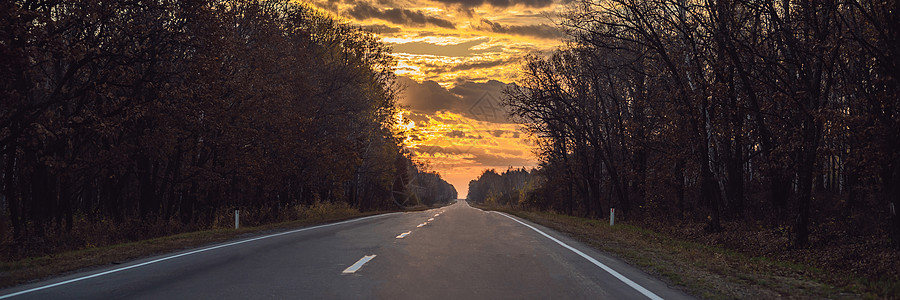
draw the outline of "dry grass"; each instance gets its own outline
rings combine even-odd
[[[677,238],[635,226],[619,223],[610,228],[608,221],[587,219],[552,213],[500,209],[507,212],[568,234],[594,247],[613,254],[670,283],[683,287],[691,294],[708,299],[760,299],[775,298],[798,299],[823,298],[840,299],[875,298],[896,299],[896,280],[869,282],[846,273],[827,271],[807,265],[763,256],[751,256],[738,251]]]

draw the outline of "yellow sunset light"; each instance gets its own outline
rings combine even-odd
[[[536,160],[532,152],[533,145],[517,125],[507,120],[484,120],[472,112],[485,110],[479,107],[481,99],[490,94],[490,109],[501,109],[498,100],[501,96],[502,85],[514,83],[522,57],[531,52],[547,52],[562,45],[562,34],[556,30],[548,16],[558,15],[561,4],[533,7],[511,1],[508,6],[496,7],[487,4],[471,7],[425,0],[335,2],[327,0],[316,0],[312,4],[362,27],[371,29],[381,41],[391,47],[396,64],[394,74],[407,80],[409,90],[401,101],[411,108],[397,114],[394,131],[403,135],[403,143],[416,160],[428,164],[429,169],[441,173],[455,186],[462,196],[466,195],[468,181],[479,175],[484,168],[505,169],[510,166],[536,166]],[[493,114],[504,119],[505,111]]]

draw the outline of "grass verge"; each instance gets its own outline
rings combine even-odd
[[[781,261],[765,257],[752,257],[734,250],[696,243],[631,225],[618,223],[610,228],[608,221],[582,218],[547,212],[534,212],[492,207],[480,207],[484,209],[503,211],[567,234],[585,243],[618,257],[671,284],[681,287],[690,294],[707,299],[765,299],[769,298],[804,299],[816,298],[847,299],[870,298],[896,299],[899,295],[891,294],[891,290],[875,287],[857,278],[852,278],[848,275],[836,274],[802,264]]]
[[[386,213],[391,211],[360,212],[353,210],[335,210],[327,212],[318,213],[304,219],[252,227],[242,227],[238,229],[228,228],[221,228],[184,233],[132,242],[99,247],[93,247],[53,254],[10,261],[4,260],[0,261],[0,288],[5,288],[20,284],[81,270],[88,268],[120,263],[132,260],[226,241],[238,238],[260,235],[277,231],[340,221],[379,214]],[[404,211],[417,211],[430,209],[435,207],[421,206],[409,207]]]

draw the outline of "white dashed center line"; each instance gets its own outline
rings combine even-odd
[[[427,222],[424,222],[424,223],[417,225],[417,228],[423,227],[423,226],[427,225]]]
[[[430,221],[428,222],[433,221],[434,221],[434,218],[430,218],[426,221]]]
[[[406,231],[408,232],[405,232],[395,237],[398,239],[401,239],[405,237],[411,233],[411,231]]]
[[[369,255],[365,256],[360,259],[355,263],[347,268],[341,273],[345,274],[352,274],[359,270],[364,264],[373,259],[376,255],[372,254],[374,255]]]

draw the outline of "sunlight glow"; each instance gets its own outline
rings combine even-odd
[[[323,10],[342,17],[349,22],[370,30],[393,49],[393,55],[396,60],[395,74],[422,83],[433,81],[448,93],[465,84],[482,83],[494,80],[504,83],[513,83],[521,66],[520,61],[526,54],[550,51],[563,44],[560,33],[554,33],[553,21],[546,16],[557,16],[565,4],[553,3],[546,6],[532,7],[512,1],[505,5],[497,6],[486,4],[467,7],[454,3],[430,0],[364,0],[352,2],[313,0],[312,4]],[[533,144],[517,125],[476,120],[465,115],[466,105],[446,103],[433,107],[453,107],[428,114],[417,114],[407,109],[398,114],[394,130],[403,136],[403,143],[416,159],[427,164],[455,185],[462,197],[466,195],[468,182],[486,168],[504,170],[510,166],[536,166],[536,160],[532,152]],[[430,101],[459,101],[458,96],[418,100],[413,103],[426,103]],[[467,97],[477,97],[481,95],[471,91]],[[455,92],[465,93],[466,89]],[[419,96],[430,97],[427,93]]]

